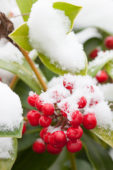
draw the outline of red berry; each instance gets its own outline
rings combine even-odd
[[[63,84],[66,89],[71,90],[73,89],[73,84],[72,83],[67,81],[68,80],[63,80]]]
[[[42,110],[43,103],[39,98],[37,99],[35,104],[37,109],[40,111]]]
[[[41,116],[39,120],[39,122],[40,126],[45,127],[47,127],[51,124],[52,120],[50,117],[45,116]]]
[[[77,142],[68,141],[66,146],[68,151],[73,153],[78,152],[82,149],[82,142],[79,140],[75,141]]]
[[[67,136],[70,140],[74,140],[79,139],[82,137],[83,133],[83,131],[81,127],[77,128],[74,128],[70,127],[67,131]]]
[[[78,111],[73,112],[72,117],[72,121],[69,123],[71,123],[73,127],[77,127],[81,124],[83,120],[83,116],[81,112],[77,110]]]
[[[42,111],[45,116],[50,116],[54,114],[54,105],[52,104],[47,103],[42,106]]]
[[[57,147],[64,147],[66,143],[67,142],[65,133],[62,131],[57,131],[52,134],[53,140],[53,145]]]
[[[109,36],[105,39],[105,43],[104,41],[106,47],[109,49],[113,49],[113,36]]]
[[[45,152],[45,145],[42,139],[39,139],[35,141],[33,145],[33,151],[37,153],[41,153]]]
[[[30,106],[31,105],[33,107],[35,107],[36,99],[40,97],[39,96],[35,94],[31,96],[28,96],[27,100]]]
[[[62,150],[62,148],[56,148],[49,144],[47,144],[47,151],[52,154],[59,154]]]
[[[51,134],[52,133],[48,132],[44,135],[44,141],[45,143],[49,143]]]
[[[35,126],[39,125],[40,112],[39,114],[39,112],[35,110],[32,110],[28,112],[27,116],[28,122],[29,120],[30,125]]]
[[[62,116],[67,118],[67,114],[63,111],[61,109],[61,112]]]
[[[100,84],[101,83],[106,82],[108,79],[108,75],[105,71],[101,70],[103,71],[99,71],[96,76],[96,78]]]
[[[91,52],[89,56],[93,59],[97,57],[99,50],[100,49],[95,48],[97,49],[95,49]]]
[[[96,119],[95,114],[91,113],[87,113],[89,114],[84,115],[83,120],[83,124],[86,129],[91,130],[89,129],[94,129],[95,128],[97,124],[97,120]]]
[[[85,107],[87,103],[87,101],[85,97],[83,97],[85,96],[81,97],[78,103],[78,108],[81,109]]]
[[[26,131],[26,123],[23,124],[22,135],[24,135]]]
[[[40,136],[43,140],[45,135],[46,134],[48,129],[47,128],[43,128],[40,132]]]

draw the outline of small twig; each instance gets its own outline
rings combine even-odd
[[[14,76],[9,86],[10,86],[11,89],[15,89],[14,88],[17,83],[19,79],[17,76]]]
[[[77,170],[76,165],[75,159],[75,155],[69,152],[68,151],[69,155],[71,164],[72,170]]]
[[[30,57],[29,58],[28,52],[23,49],[24,48],[19,47],[20,50],[29,64],[34,72],[37,78],[42,86],[45,92],[47,90],[47,86],[40,73],[36,67],[34,63]]]
[[[13,16],[8,17],[10,18],[14,18],[22,16],[29,16],[31,14],[29,13],[26,13],[17,15]]]

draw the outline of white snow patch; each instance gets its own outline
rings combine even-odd
[[[109,101],[113,101],[113,84],[111,83],[106,83],[108,84],[99,85],[99,87],[103,93],[106,100]]]
[[[96,28],[87,28],[83,30],[77,33],[76,32],[76,36],[79,42],[83,44],[84,43],[88,40],[95,37],[96,38],[102,39],[101,38],[103,37],[101,35]]]
[[[15,129],[20,127],[20,123],[21,123],[23,118],[22,117],[23,110],[22,109],[21,102],[18,96],[5,84],[0,82],[0,131],[8,131],[6,130],[13,131]]]
[[[8,138],[2,137],[4,138],[0,137],[0,159],[7,159],[11,158],[11,155],[10,155],[13,151],[13,142],[12,138]]]
[[[0,44],[0,59],[5,61],[14,62],[21,64],[23,64],[23,56],[21,52],[16,48],[18,47],[16,47],[9,42],[5,39],[3,39],[5,38],[1,39]]]
[[[59,64],[62,69],[63,70],[67,70],[73,72],[79,72],[85,68],[86,60],[86,56],[83,50],[83,46],[78,41],[73,31],[69,33],[70,27],[70,22],[69,17],[65,16],[64,11],[58,10],[54,8],[53,9],[53,4],[54,0],[53,1],[45,0],[38,0],[38,2],[37,2],[33,5],[28,23],[29,27],[29,32],[30,42],[33,47],[33,48],[37,49],[38,52],[45,55],[46,56],[50,59],[52,64],[53,64],[54,62],[59,69]]]

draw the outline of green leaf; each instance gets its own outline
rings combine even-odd
[[[62,2],[55,2],[53,5],[54,8],[57,9],[64,11],[66,16],[68,16],[71,22],[70,31],[71,31],[73,27],[74,21],[76,17],[80,11],[82,7],[73,5],[68,3]]]
[[[30,148],[25,151],[21,152],[20,153],[13,168],[11,169],[14,170],[48,170],[48,169],[56,159],[57,157],[57,155],[53,155],[46,152],[42,154],[38,154],[33,152],[32,149],[33,148]]]
[[[87,135],[85,134],[84,134],[82,139],[84,143],[84,148],[85,146],[86,153],[93,167],[93,169],[98,170],[109,170],[107,169],[112,170],[113,168],[113,162],[112,160],[105,149],[99,144],[97,143]]]
[[[26,50],[29,51],[33,50],[32,49],[32,48],[29,42],[29,37],[28,36],[29,30],[29,26],[28,28],[27,23],[25,23],[19,27],[10,34],[9,37],[21,47]],[[22,0],[21,2],[23,2]]]
[[[110,146],[113,147],[113,131],[112,131],[108,129],[100,128],[98,127],[93,130],[92,131],[93,133],[106,143]]]
[[[12,167],[16,159],[17,153],[17,139],[14,138],[13,141],[13,149],[11,153],[10,154],[11,158],[9,159],[0,159],[0,170],[11,170]]]
[[[105,65],[105,69],[111,78],[113,79],[113,61],[111,61]]]
[[[25,21],[27,21],[29,17],[29,14],[31,10],[31,8],[33,4],[34,3],[38,0],[16,0],[17,3],[19,8],[20,8],[20,10],[23,15],[24,22]],[[25,14],[27,15],[24,15]]]
[[[7,61],[0,59],[0,68],[4,69],[11,72],[15,74],[22,80],[30,87],[35,91],[38,93],[40,93],[41,89],[40,85],[34,73],[28,63],[23,59],[24,60],[23,64],[20,64],[15,62]]]

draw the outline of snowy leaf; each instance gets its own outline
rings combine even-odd
[[[27,23],[25,23],[19,27],[13,32],[8,36],[12,39],[14,40],[12,41],[14,41],[21,47],[28,51],[31,51],[32,49],[32,48],[29,42],[28,31],[29,33],[29,26],[28,28]]]
[[[8,86],[9,85],[3,84],[5,83],[0,83],[0,104],[1,102],[0,109],[0,137],[12,137],[21,138],[22,134],[23,119],[22,114],[23,114],[23,110],[22,108],[20,99],[17,94],[12,91]]]
[[[56,73],[61,74],[63,74],[69,72],[73,74],[84,74],[86,73],[87,65],[86,57],[82,44],[79,43],[74,32],[69,32],[72,28],[73,24],[73,22],[81,7],[75,6],[71,4],[69,4],[65,2],[57,2],[53,3],[52,1],[44,2],[40,0],[34,4],[31,11],[30,17],[28,21],[30,42],[33,48],[37,49],[39,56],[44,64],[51,70]],[[45,3],[44,5],[42,4]]]
[[[12,167],[15,161],[17,154],[17,139],[7,138],[0,138],[0,170],[11,170]]]
[[[17,3],[19,8],[19,7],[22,14],[26,14],[26,15],[23,15],[23,19],[24,19],[24,21],[27,21],[29,17],[29,12],[30,12],[33,3],[35,3],[37,0],[16,0]],[[28,15],[27,15],[28,14]]]
[[[113,130],[101,128],[98,127],[93,130],[92,131],[93,133],[106,143],[110,146],[113,147]]]
[[[73,5],[68,3],[62,2],[55,2],[53,5],[54,8],[57,9],[64,11],[65,11],[65,15],[69,17],[70,21],[71,21],[70,30],[71,31],[73,27],[74,21],[76,17],[80,11],[82,7],[76,6]]]
[[[89,61],[88,72],[89,75],[94,77],[108,62],[109,64],[109,61],[113,60],[113,50],[109,51],[101,52],[99,52],[98,56],[95,58],[96,59],[90,62]],[[107,68],[110,69],[109,65]],[[110,64],[111,66],[111,61]]]

